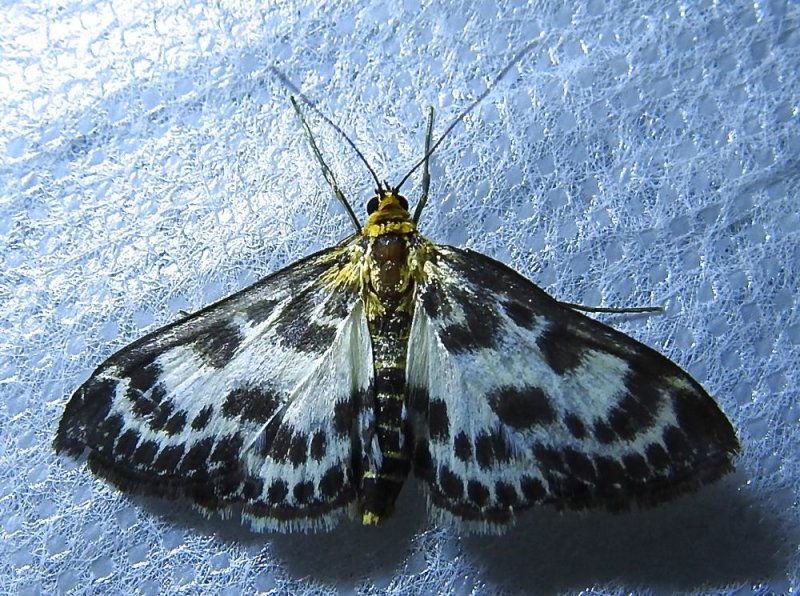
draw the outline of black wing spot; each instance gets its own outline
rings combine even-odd
[[[460,354],[478,351],[482,349],[494,347],[496,338],[492,330],[487,327],[471,328],[460,324],[456,324],[442,328],[440,336],[442,341],[446,349],[455,354]]]
[[[164,399],[166,395],[159,378],[161,371],[160,366],[152,361],[139,367],[128,369],[124,373],[129,379],[126,396],[132,403],[132,411],[136,416],[144,417],[152,415]]]
[[[330,295],[322,304],[321,312],[325,317],[337,319],[345,319],[350,313],[352,309],[352,304],[353,300],[352,295],[346,292],[339,292]]]
[[[648,400],[647,394],[654,395],[657,393],[653,387],[646,394],[641,396],[626,394],[617,406],[611,409],[607,423],[617,440],[631,440],[638,434],[649,429],[655,419],[655,410],[649,410],[643,400]]]
[[[466,287],[454,285],[445,285],[435,278],[422,287],[420,298],[423,309],[431,319],[442,321],[444,326],[439,332],[440,337],[448,350],[457,353],[462,353],[494,346],[501,327],[502,321],[495,302],[486,300]],[[488,284],[493,288],[494,282],[486,278],[478,287],[482,288]]]
[[[597,487],[598,492],[607,497],[618,497],[629,487],[629,479],[625,470],[619,461],[614,458],[603,456],[594,457],[594,464],[597,471]]]
[[[237,434],[222,437],[218,440],[210,457],[210,462],[226,464],[233,466],[237,465],[243,441],[241,437]]]
[[[186,413],[181,411],[174,414],[165,425],[164,430],[168,435],[173,436],[182,432],[186,424]]]
[[[140,438],[139,433],[132,429],[128,429],[119,436],[114,446],[114,457],[120,460],[125,460],[132,457],[139,442]]]
[[[298,433],[293,435],[291,439],[288,454],[288,460],[293,466],[298,467],[306,463],[308,447],[308,438],[306,434],[299,431]]]
[[[428,417],[428,421],[430,436],[431,440],[444,441],[449,437],[449,420],[447,412],[447,407],[444,401],[440,400],[433,400],[429,402]]]
[[[275,505],[285,502],[289,491],[287,482],[283,480],[275,480],[268,489],[267,494],[268,502]]]
[[[118,415],[109,416],[112,404],[112,400],[117,384],[116,380],[92,378],[76,391],[66,407],[60,423],[54,444],[57,452],[65,451],[75,457],[79,456],[87,445],[101,452],[110,452],[122,426],[122,420]]]
[[[506,462],[510,460],[511,454],[510,449],[505,440],[499,432],[494,432],[490,433],[483,433],[478,436],[475,441],[475,454],[476,460],[482,469],[486,469],[490,468],[497,462]]]
[[[64,419],[71,419],[75,417],[85,418],[87,422],[104,418],[111,408],[112,398],[116,391],[118,380],[92,378],[79,389],[75,395],[78,399],[71,399],[65,411]]]
[[[303,313],[291,318],[283,318],[276,331],[282,344],[298,351],[306,353],[321,354],[331,345],[335,337],[336,330],[333,326],[321,325],[315,321],[309,313]],[[284,313],[284,317],[289,316]]]
[[[112,406],[112,396],[116,393],[117,381],[110,379],[100,379],[92,377],[73,394],[66,407],[60,423],[56,442],[59,449],[70,449],[76,446],[67,444],[77,440],[74,435],[93,430],[95,426],[102,423],[108,416]],[[78,454],[82,449],[83,445],[79,445]]]
[[[576,416],[572,414],[567,414],[564,419],[564,423],[572,436],[577,439],[584,439],[587,435],[587,431],[585,426],[581,420]]]
[[[193,336],[192,347],[202,358],[206,364],[218,369],[228,364],[241,344],[243,337],[238,327],[226,321],[219,321],[204,328]]]
[[[164,448],[158,455],[152,467],[164,475],[174,472],[177,468],[181,459],[184,454],[184,449],[183,445],[171,445]]]
[[[506,313],[513,322],[520,327],[530,331],[538,325],[538,319],[535,315],[533,310],[530,304],[511,300],[504,304]]]
[[[298,504],[305,504],[313,500],[315,492],[313,483],[310,481],[304,481],[306,482],[301,482],[295,485],[293,491],[293,496]]]
[[[312,439],[310,446],[310,455],[313,460],[320,461],[325,457],[327,449],[327,439],[325,431],[316,431]]]
[[[344,475],[341,468],[337,466],[328,470],[321,478],[319,486],[320,494],[325,498],[333,498],[341,492],[344,485]]]
[[[158,384],[145,393],[142,393],[137,390],[132,391],[129,387],[126,395],[133,402],[132,411],[136,416],[145,417],[152,415],[159,407],[166,394]]]
[[[475,480],[470,480],[467,485],[467,494],[470,501],[478,507],[483,507],[488,500],[490,495],[489,490],[485,485]]]
[[[595,487],[592,485],[573,476],[549,479],[550,486],[555,487],[555,491],[560,497],[561,501],[556,503],[557,507],[571,506],[577,508],[583,508],[591,505],[595,496]]]
[[[453,500],[459,500],[463,499],[464,493],[464,484],[462,479],[447,467],[443,466],[439,472],[439,485],[446,496]]]
[[[557,321],[549,321],[546,330],[537,338],[536,342],[547,364],[560,375],[564,375],[580,366],[586,353],[586,348],[582,342],[577,342],[575,336],[567,326]]]
[[[244,313],[247,318],[252,324],[257,325],[264,322],[273,314],[274,310],[278,303],[276,300],[261,300],[249,305],[244,309]]]
[[[154,430],[163,430],[174,410],[174,404],[168,400],[162,400],[158,404],[153,406],[153,411],[149,421],[149,426]]]
[[[649,429],[656,419],[656,412],[662,399],[657,389],[658,371],[645,369],[642,371],[630,371],[626,374],[625,381],[627,392],[616,406],[611,410],[607,423],[611,430],[616,436],[618,440],[631,440],[638,434]]]
[[[214,445],[213,438],[207,437],[192,444],[189,450],[186,454],[181,464],[180,471],[181,473],[193,475],[199,471],[205,470],[207,465],[207,461]]]
[[[148,359],[141,362],[131,362],[123,371],[122,376],[126,376],[129,380],[127,394],[130,399],[135,402],[137,397],[155,386],[159,383],[159,376],[161,373],[161,367],[154,361],[157,356],[152,356]],[[146,415],[150,411],[146,411],[141,413]]]
[[[739,444],[731,424],[710,397],[698,387],[698,391],[686,390],[677,391],[673,396],[673,403],[678,424],[686,437],[691,437],[695,448],[702,452],[708,451],[733,453],[739,450]]]
[[[686,435],[681,428],[670,425],[663,431],[662,438],[668,452],[673,460],[682,462],[691,459],[692,455],[692,450],[687,440]]]
[[[349,437],[353,426],[354,416],[353,400],[348,400],[346,401],[338,401],[334,407],[334,419],[333,424],[334,430],[339,437]]]
[[[646,446],[645,453],[646,457],[649,464],[658,470],[663,470],[669,467],[670,461],[669,455],[659,443],[653,443]]]
[[[547,494],[547,492],[541,481],[535,478],[524,476],[519,483],[524,497],[528,503],[533,503],[543,501]]]
[[[239,417],[243,420],[259,423],[267,422],[276,411],[280,404],[279,395],[269,390],[250,387],[240,387],[229,392],[222,406],[222,415],[230,420]]]
[[[200,431],[206,428],[208,424],[213,413],[214,409],[212,405],[206,405],[201,409],[191,422],[191,426],[192,430],[196,431]]]
[[[252,501],[258,498],[262,495],[264,488],[264,482],[260,478],[252,477],[247,477],[242,484],[242,496],[247,501]]]
[[[581,480],[587,482],[596,482],[596,471],[593,462],[586,454],[574,449],[569,448],[564,450],[564,459],[572,475]]]
[[[548,478],[552,475],[567,475],[568,471],[564,457],[564,453],[556,449],[540,444],[536,444],[533,449],[533,453],[539,463],[543,474]]]
[[[468,462],[472,457],[472,444],[466,433],[462,431],[454,438],[454,451],[457,458],[463,462]]]
[[[314,312],[318,305],[325,302],[328,297],[328,290],[313,286],[299,293],[283,310],[277,320],[275,332],[281,344],[301,352],[308,353],[320,354],[328,348],[335,338],[336,329],[334,326],[322,325],[316,322]]]
[[[132,462],[138,467],[151,467],[155,459],[159,449],[159,447],[157,443],[151,440],[146,440],[137,447],[131,459]]]
[[[593,426],[593,433],[595,437],[601,444],[608,445],[614,443],[617,439],[617,435],[605,421],[601,420],[596,420]]]
[[[517,429],[526,429],[538,425],[548,425],[555,421],[556,415],[549,398],[541,388],[528,386],[521,388],[506,386],[495,389],[488,397],[490,405],[501,421],[508,426]]]
[[[508,483],[501,481],[497,481],[495,484],[494,490],[498,504],[502,507],[510,508],[516,505],[519,499],[519,496],[515,487]]]
[[[432,319],[443,318],[448,318],[452,310],[450,303],[443,299],[441,285],[432,283],[424,287],[421,293],[421,300],[422,306],[426,314]]]
[[[647,478],[650,474],[650,469],[644,457],[637,453],[634,453],[623,456],[622,463],[625,470],[631,478],[639,480]]]
[[[291,429],[278,423],[275,428],[270,434],[272,434],[271,440],[264,445],[265,453],[276,461],[285,462],[288,460],[293,434]]]

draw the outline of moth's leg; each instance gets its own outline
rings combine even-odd
[[[569,308],[585,312],[598,313],[630,314],[633,313],[646,313],[665,312],[665,306],[634,307],[619,308],[611,307],[597,307],[559,301],[560,304]]]

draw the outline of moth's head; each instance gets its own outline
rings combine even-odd
[[[367,204],[367,212],[369,217],[367,227],[389,222],[404,222],[410,219],[407,200],[396,191],[391,189],[378,189],[375,196],[370,199]]]

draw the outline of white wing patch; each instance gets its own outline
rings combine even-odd
[[[346,249],[336,247],[314,255],[225,300],[139,340],[108,359],[73,396],[62,419],[56,440],[56,449],[78,455],[87,450],[91,468],[123,487],[190,498],[202,509],[227,511],[237,506],[254,529],[311,529],[328,527],[349,510],[356,497],[352,461],[363,457],[359,428],[370,425],[369,388],[373,379],[371,345],[361,298],[344,290],[331,291],[318,282],[324,273],[349,259]]]
[[[664,500],[723,474],[737,445],[727,420],[704,390],[675,364],[638,342],[558,303],[530,282],[498,262],[479,254],[447,247],[437,247],[426,266],[427,281],[419,286],[408,350],[409,407],[415,444],[415,473],[428,483],[430,500],[437,517],[475,523],[475,530],[491,530],[512,520],[516,511],[544,501],[572,509],[600,505],[614,509]]]

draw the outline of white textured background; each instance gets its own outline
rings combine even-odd
[[[800,589],[798,501],[800,482],[800,406],[798,402],[800,223],[798,199],[800,7],[794,2],[679,2],[591,0],[553,9],[550,2],[373,3],[339,8],[287,2],[255,9],[247,2],[69,0],[50,2],[3,3],[0,19],[0,551],[0,593],[360,593],[631,592],[784,593]],[[665,315],[604,317],[685,366],[714,394],[737,428],[744,448],[735,474],[708,490],[655,510],[622,515],[531,512],[505,537],[462,537],[428,525],[418,487],[408,483],[395,518],[377,531],[346,524],[328,536],[252,535],[233,522],[205,521],[182,504],[127,497],[51,452],[52,436],[68,396],[106,356],[137,337],[175,318],[177,309],[193,310],[350,233],[349,223],[324,184],[283,89],[266,70],[277,64],[353,137],[382,176],[395,183],[421,155],[426,107],[436,107],[440,131],[524,44],[541,35],[541,44],[444,144],[434,163],[433,195],[421,227],[435,241],[474,247],[517,268],[562,300],[618,306],[666,304]],[[330,129],[311,118],[324,152],[359,214],[372,184],[363,168]],[[417,178],[405,190],[413,204],[420,186]]]

